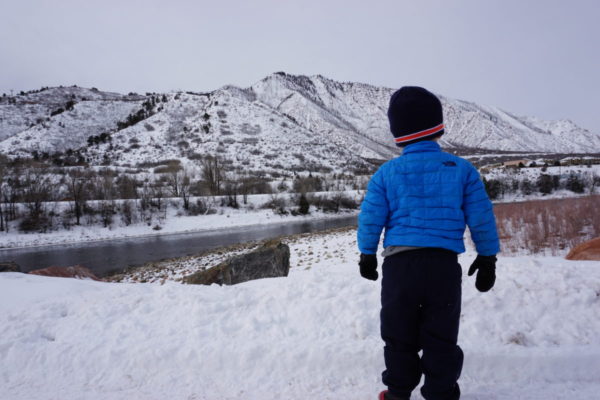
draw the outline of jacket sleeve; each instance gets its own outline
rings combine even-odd
[[[382,167],[372,177],[367,187],[367,192],[361,206],[361,211],[358,218],[358,222],[357,241],[360,252],[366,254],[376,254],[379,242],[381,233],[387,221],[389,209],[388,201],[387,201],[385,184],[383,178]]]
[[[469,163],[466,183],[464,187],[463,200],[463,212],[478,254],[486,256],[497,254],[500,250],[495,218],[493,211],[493,206],[487,195],[485,188],[476,169]]]

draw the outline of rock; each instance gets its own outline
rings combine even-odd
[[[7,262],[0,262],[0,272],[21,272],[21,269],[19,265],[13,261],[9,261]]]
[[[66,267],[52,266],[47,268],[34,270],[29,272],[29,274],[39,275],[43,276],[60,277],[66,277],[80,279],[90,279],[100,281],[100,280],[92,271],[85,267],[80,265]]]
[[[232,257],[218,265],[214,267],[188,276],[183,279],[183,283],[209,285],[215,283],[222,285],[231,285],[256,279],[288,276],[289,268],[290,251],[288,246],[278,241],[269,241],[259,248],[251,252],[237,256]]]
[[[571,260],[593,260],[600,261],[600,237],[583,243],[579,245],[572,249],[566,257],[566,259]]]

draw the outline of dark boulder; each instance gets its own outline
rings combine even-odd
[[[29,274],[39,275],[43,276],[60,277],[66,277],[80,279],[90,279],[99,281],[100,280],[92,271],[85,267],[80,265],[73,266],[65,267],[52,266],[47,268],[34,270],[29,272]]]
[[[244,254],[232,257],[218,265],[209,269],[188,276],[183,279],[183,283],[210,285],[214,283],[221,285],[231,285],[257,279],[288,276],[289,268],[290,251],[287,245],[277,241],[270,241],[254,251]]]
[[[7,262],[0,262],[0,272],[21,272],[21,269],[19,265],[13,261],[9,261]]]

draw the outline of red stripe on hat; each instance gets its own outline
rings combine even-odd
[[[425,130],[406,136],[395,138],[395,143],[400,143],[416,139],[435,134],[444,129],[444,125],[443,123],[435,127]]]

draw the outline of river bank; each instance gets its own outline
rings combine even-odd
[[[193,273],[210,268],[217,265],[230,257],[246,253],[256,249],[266,242],[275,239],[290,246],[290,268],[296,268],[300,267],[309,269],[323,257],[330,259],[335,258],[345,262],[348,256],[355,253],[356,241],[352,238],[356,236],[355,226],[329,229],[322,231],[279,236],[274,238],[219,247],[194,255],[182,257],[176,257],[155,262],[150,262],[129,269],[123,272],[110,274],[103,279],[106,281],[128,283],[159,283],[163,284],[168,281],[181,282],[182,278]],[[319,247],[326,250],[332,247],[331,251],[326,251],[322,254],[315,255],[313,248]],[[346,244],[337,250],[333,248],[338,240]],[[354,247],[347,247],[348,242]],[[315,242],[321,242],[318,247]]]
[[[347,214],[332,214],[327,218],[303,218],[286,222],[275,222],[232,228],[224,228],[194,232],[169,234],[150,237],[138,237],[101,241],[27,248],[0,250],[0,260],[16,262],[24,272],[52,266],[82,265],[92,270],[98,277],[125,270],[131,267],[163,260],[200,254],[208,250],[231,245],[268,239],[293,234],[319,231],[341,227],[356,225],[356,216],[351,213]]]
[[[147,238],[177,234],[194,233],[224,229],[232,229],[251,226],[267,225],[288,222],[307,222],[346,216],[359,215],[357,210],[344,210],[335,214],[316,211],[307,216],[297,215],[279,215],[270,210],[258,210],[251,212],[240,212],[236,210],[232,210],[227,213],[219,215],[186,216],[176,217],[166,221],[160,230],[154,230],[153,227],[140,224],[133,226],[124,226],[109,228],[77,226],[67,231],[65,230],[47,233],[22,233],[16,232],[0,233],[0,249],[13,249],[55,245],[87,243],[133,238]]]
[[[358,209],[340,209],[337,213],[323,211],[311,205],[308,215],[294,215],[287,210],[285,215],[268,208],[260,208],[271,199],[268,195],[253,195],[248,197],[248,204],[235,208],[220,206],[214,206],[213,214],[191,215],[185,215],[180,208],[172,205],[167,208],[166,215],[159,225],[155,223],[148,224],[140,222],[128,225],[121,222],[116,222],[106,227],[85,224],[72,226],[68,229],[58,229],[45,233],[26,233],[20,232],[14,227],[8,232],[0,232],[0,257],[2,249],[12,249],[43,246],[88,243],[120,239],[135,238],[148,238],[167,235],[208,231],[291,222],[320,220],[345,216],[358,215]],[[345,192],[357,201],[360,197],[360,193],[356,191]],[[281,199],[291,197],[288,193],[287,196],[281,195]],[[69,205],[63,204],[64,208]]]

